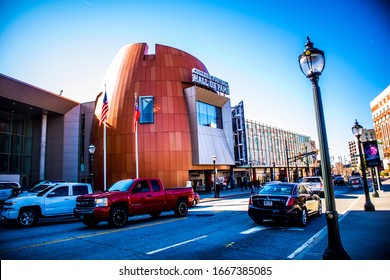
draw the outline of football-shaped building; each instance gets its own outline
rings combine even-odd
[[[106,154],[106,182],[108,186],[118,180],[128,178],[141,177],[159,177],[167,187],[179,187],[191,184],[198,189],[210,190],[215,160],[218,180],[230,176],[230,170],[234,165],[234,158],[231,109],[228,83],[209,74],[205,65],[195,57],[179,49],[156,44],[154,54],[149,54],[147,43],[138,43],[123,47],[115,57],[107,72],[96,100],[95,117],[92,127],[91,142],[96,148],[94,160],[95,189],[103,189],[104,181],[104,154]],[[104,95],[107,95],[108,109],[106,123],[106,131],[104,134],[104,124],[100,124]],[[135,106],[139,106],[140,116],[135,130]]]

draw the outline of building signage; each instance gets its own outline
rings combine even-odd
[[[229,95],[230,94],[229,89],[229,85],[227,82],[220,79],[198,69],[194,68],[192,70],[192,82],[203,85],[207,87],[216,91],[217,92]]]
[[[374,167],[379,166],[381,165],[379,151],[378,146],[376,141],[365,141],[367,142],[363,142],[364,153],[365,155],[366,163],[368,167]]]

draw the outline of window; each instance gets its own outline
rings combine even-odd
[[[157,180],[151,180],[153,191],[157,192],[161,190],[160,184],[159,184]]]
[[[143,193],[150,192],[150,190],[149,185],[147,181],[142,181],[138,182],[136,186],[133,189],[132,193]]]
[[[72,187],[73,191],[73,195],[79,195],[88,194],[88,186],[86,185],[73,185]]]
[[[140,123],[143,124],[150,123],[154,123],[154,97],[152,96],[140,96]]]
[[[68,186],[63,186],[65,187],[60,187],[56,189],[52,192],[48,194],[48,197],[57,197],[68,196],[69,192],[68,194]]]
[[[222,122],[222,112],[221,108],[208,104],[198,101],[197,102],[197,114],[198,124],[204,126],[206,126],[223,129]]]

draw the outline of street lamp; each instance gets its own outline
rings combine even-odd
[[[325,61],[324,52],[318,49],[313,47],[314,45],[307,36],[307,41],[305,45],[305,49],[302,54],[298,57],[300,68],[304,75],[311,81],[312,85],[313,95],[316,117],[317,129],[319,141],[322,173],[324,182],[325,197],[327,210],[326,213],[328,236],[328,247],[324,250],[323,259],[350,259],[350,257],[342,245],[340,235],[338,221],[338,212],[336,211],[336,207],[330,167],[328,143],[327,139],[324,114],[320,90],[318,83],[319,78],[325,66]]]
[[[275,162],[272,162],[272,167],[273,165],[271,180],[274,181],[275,181]]]
[[[214,154],[212,157],[214,168],[214,179],[213,183],[214,191],[214,198],[217,198],[218,197],[216,187],[216,165],[215,167],[216,161],[216,157]]]
[[[94,159],[95,147],[92,143],[88,148],[90,157],[90,176],[92,189],[94,189]]]
[[[364,210],[367,211],[375,211],[375,207],[371,201],[370,197],[369,192],[366,174],[365,166],[363,157],[362,153],[361,144],[360,138],[363,132],[363,127],[358,123],[356,119],[355,118],[355,122],[353,128],[352,126],[352,131],[355,136],[357,139],[358,149],[363,178],[364,190],[366,202],[364,206]]]
[[[252,194],[254,191],[253,185],[254,181],[253,183],[252,172],[252,161],[249,161],[249,175],[250,177],[249,184],[251,191]]]
[[[287,145],[287,140],[285,140],[285,149],[286,155],[287,171],[286,169],[287,182],[290,182],[289,173],[289,155],[288,150],[289,152]]]

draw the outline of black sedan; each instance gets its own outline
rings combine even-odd
[[[333,182],[335,186],[338,185],[342,185],[342,186],[346,185],[344,178],[345,177],[340,176],[336,176],[333,180]]]
[[[249,201],[248,212],[249,217],[253,219],[254,222],[261,223],[266,219],[290,221],[295,221],[301,226],[305,226],[307,222],[307,217],[311,215],[321,216],[322,212],[322,205],[320,197],[312,192],[308,187],[302,184],[292,183],[276,182],[273,184],[267,184],[256,194],[251,196]]]

